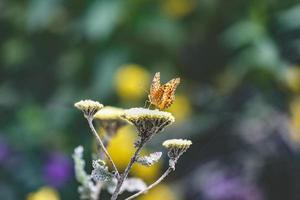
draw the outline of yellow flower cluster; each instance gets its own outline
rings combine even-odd
[[[118,129],[126,125],[127,124],[127,120],[126,120],[121,117],[124,113],[124,109],[109,106],[105,106],[104,108],[100,110],[94,115],[94,119],[100,122],[101,126],[105,131],[108,135],[108,137],[113,137],[116,133]]]
[[[175,119],[171,113],[157,110],[153,110],[142,108],[130,108],[132,109],[125,110],[123,117],[129,121],[130,122],[134,124],[138,131],[138,136],[140,136],[142,140],[146,141],[146,140],[150,139],[153,134],[156,134],[163,130],[165,127],[169,125],[175,121]]]
[[[140,100],[144,97],[146,93],[144,89],[148,87],[148,84],[150,80],[150,73],[141,66],[136,64],[129,64],[127,65],[121,66],[119,70],[117,72],[115,78],[115,82],[116,90],[118,95],[123,101],[130,102],[135,102]]]
[[[91,117],[98,111],[102,108],[103,108],[103,105],[96,101],[90,100],[82,100],[78,102],[73,105],[84,113],[85,117]]]
[[[100,110],[94,115],[94,119],[97,119],[101,121],[108,121],[115,122],[126,123],[126,120],[123,119],[122,116],[124,113],[124,109],[120,108],[118,108],[110,106],[106,106]]]
[[[192,143],[190,140],[182,139],[172,139],[164,141],[162,145],[168,149],[188,149]]]
[[[123,109],[109,106],[105,106],[105,107],[97,112],[94,116],[95,119],[104,120],[123,120],[121,116],[124,114],[124,109]]]
[[[123,117],[129,121],[133,123],[137,122],[135,121],[148,120],[161,120],[162,122],[163,123],[168,122],[172,123],[176,120],[175,119],[171,113],[163,111],[146,109],[144,108],[130,108],[132,109],[125,110]]]
[[[31,193],[27,196],[26,200],[60,200],[60,198],[58,192],[54,189],[50,187],[43,187],[41,188],[36,192],[32,193]]]

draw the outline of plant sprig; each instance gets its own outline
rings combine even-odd
[[[140,179],[136,178],[127,178],[131,170],[134,163],[138,163],[150,167],[160,159],[162,152],[157,152],[153,153],[148,156],[140,156],[141,151],[151,138],[163,131],[165,127],[170,125],[176,120],[171,113],[158,110],[154,110],[142,108],[133,108],[126,110],[110,107],[105,107],[97,101],[86,100],[75,103],[75,107],[82,111],[87,121],[92,133],[96,139],[101,151],[99,154],[100,159],[93,161],[93,170],[90,176],[83,170],[84,162],[82,159],[82,154],[74,153],[74,161],[77,166],[75,171],[77,179],[81,184],[81,199],[98,200],[102,189],[106,188],[108,192],[112,193],[111,200],[117,200],[119,195],[125,190],[132,192],[137,192],[124,200],[130,200],[135,198],[140,195],[144,194],[164,180],[172,171],[175,171],[175,165],[180,157],[192,144],[190,140],[176,139],[168,140],[163,143],[163,146],[168,149],[169,162],[169,166],[165,172],[154,182],[148,186]],[[136,149],[123,173],[119,173],[118,169],[106,148],[111,139],[117,134],[118,129],[127,123],[133,124],[137,130],[138,139],[134,144]],[[159,107],[164,107],[163,104],[170,106],[175,99],[174,94],[176,87],[179,83],[179,79],[174,79],[167,85],[171,88],[165,88],[163,95],[166,95]],[[160,102],[162,99],[155,93],[156,86],[160,86],[158,74],[152,83],[151,90],[150,101],[153,105],[153,99]],[[97,132],[93,124],[94,117],[100,120],[102,128],[106,131],[107,136],[102,139]],[[114,173],[110,172],[104,161],[104,155],[112,166]],[[88,192],[87,195],[83,195],[83,192]]]

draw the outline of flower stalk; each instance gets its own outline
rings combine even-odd
[[[114,169],[115,173],[117,179],[119,179],[119,175],[120,176],[117,168],[113,160],[107,150],[98,134],[94,127],[93,122],[92,123],[93,119],[92,117],[88,117],[87,120],[90,128],[93,134],[96,138],[98,142],[104,153],[108,159],[111,163]]]

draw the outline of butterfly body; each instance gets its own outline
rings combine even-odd
[[[162,110],[167,108],[171,106],[175,99],[175,91],[180,82],[180,78],[175,78],[171,80],[165,84],[161,85],[160,82],[160,74],[161,73],[157,72],[154,77],[150,88],[150,93],[148,96],[150,103],[151,104],[157,107],[158,109]]]

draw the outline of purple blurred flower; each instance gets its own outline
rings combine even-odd
[[[202,186],[202,190],[205,197],[205,199],[214,200],[263,200],[261,192],[256,186],[252,184],[247,182],[239,177],[235,176],[226,176],[225,174],[221,173],[214,173],[210,175],[212,176],[207,177]]]
[[[68,157],[61,153],[53,153],[51,154],[50,154],[44,165],[44,176],[47,182],[51,185],[56,187],[60,187],[64,185],[70,179],[73,174],[73,171],[72,162]]]
[[[10,157],[11,151],[9,146],[5,141],[1,139],[0,142],[0,165],[1,165]]]

